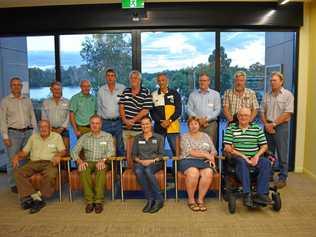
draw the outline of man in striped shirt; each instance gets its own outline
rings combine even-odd
[[[146,88],[141,87],[141,74],[138,70],[134,70],[129,74],[130,88],[126,88],[123,92],[120,99],[119,104],[120,115],[123,125],[123,138],[125,145],[127,140],[131,135],[133,137],[141,133],[141,127],[140,122],[143,117],[147,115],[149,111],[152,107],[152,98],[150,94],[150,91]]]
[[[237,113],[238,122],[230,124],[230,126],[226,129],[224,137],[224,151],[230,155],[236,166],[236,174],[242,185],[244,196],[244,204],[249,207],[253,207],[253,201],[251,193],[251,184],[249,170],[250,167],[254,167],[257,175],[257,181],[256,194],[255,198],[257,203],[261,203],[266,204],[269,200],[268,194],[269,190],[269,180],[271,172],[271,165],[269,160],[265,157],[263,155],[268,149],[266,138],[262,129],[259,125],[251,122],[251,109],[243,107]]]

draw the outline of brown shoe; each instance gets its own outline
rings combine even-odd
[[[284,180],[276,180],[278,181],[274,181],[276,182],[274,183],[276,188],[279,189],[281,189],[285,187],[286,185],[286,181]]]
[[[99,203],[96,203],[95,206],[95,212],[96,214],[100,214],[103,210],[103,204]]]
[[[94,204],[90,203],[91,204],[87,204],[85,210],[86,213],[90,213],[93,212],[94,208]]]

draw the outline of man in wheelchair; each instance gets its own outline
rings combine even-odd
[[[263,155],[267,150],[268,147],[265,135],[261,127],[257,124],[251,121],[251,110],[248,108],[241,108],[237,114],[238,122],[234,123],[231,123],[225,132],[224,139],[224,152],[231,158],[231,162],[235,165],[235,169],[237,178],[242,184],[242,188],[244,205],[248,207],[254,207],[254,203],[264,205],[270,203],[269,195],[269,181],[271,173],[271,164],[268,158]],[[252,168],[256,176],[256,193],[252,196],[251,189],[251,178],[250,171]]]

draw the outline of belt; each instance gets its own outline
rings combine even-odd
[[[90,128],[90,125],[77,125],[80,127]]]
[[[115,121],[120,120],[120,117],[115,117],[117,118],[101,118],[104,120],[111,121]]]
[[[8,129],[21,132],[25,132],[32,129],[34,128],[28,127],[20,129],[9,127]]]

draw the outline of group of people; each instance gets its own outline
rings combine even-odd
[[[246,87],[246,74],[240,70],[234,75],[234,88],[225,91],[222,107],[220,95],[217,91],[210,89],[210,78],[205,72],[199,76],[199,88],[190,94],[187,105],[189,132],[180,136],[180,119],[182,108],[181,97],[177,90],[169,88],[169,80],[166,74],[160,72],[157,76],[157,84],[160,88],[151,93],[148,89],[141,86],[141,72],[134,70],[129,74],[130,88],[116,82],[116,72],[109,68],[105,73],[106,84],[100,87],[96,96],[90,93],[91,85],[87,79],[80,82],[81,91],[69,100],[62,97],[62,86],[60,82],[53,81],[50,88],[52,96],[43,101],[41,118],[38,129],[33,107],[30,99],[21,94],[22,88],[21,78],[13,77],[10,82],[11,94],[1,100],[1,132],[10,160],[7,166],[9,184],[12,192],[19,192],[22,209],[30,209],[30,213],[38,212],[45,204],[43,197],[48,197],[52,194],[57,172],[56,166],[62,157],[69,154],[69,134],[68,127],[70,123],[78,140],[70,155],[77,163],[86,203],[85,211],[99,213],[103,211],[105,172],[111,167],[108,158],[116,155],[123,156],[127,139],[133,138],[132,155],[136,177],[144,192],[147,200],[143,212],[155,213],[163,207],[163,198],[154,174],[162,168],[162,157],[164,153],[164,141],[167,139],[172,151],[176,155],[176,140],[180,138],[180,170],[185,173],[189,208],[194,211],[207,211],[204,198],[211,183],[216,166],[215,160],[218,129],[217,120],[222,108],[228,122],[224,137],[224,151],[235,159],[237,175],[243,187],[245,205],[250,206],[253,198],[250,193],[249,166],[258,168],[257,198],[263,201],[267,200],[268,186],[272,167],[264,155],[268,148],[271,152],[277,152],[280,163],[280,172],[275,184],[279,187],[284,187],[287,179],[288,163],[288,124],[294,109],[294,96],[283,87],[284,79],[282,73],[274,72],[271,77],[271,91],[265,94],[260,109],[264,130],[254,122],[259,110],[259,105],[254,91]],[[29,179],[37,171],[43,175],[40,191],[34,189]],[[95,185],[92,184],[91,173],[95,173]],[[196,190],[200,192],[196,201],[194,194]],[[29,156],[29,160],[26,164],[22,161]]]

